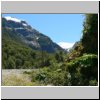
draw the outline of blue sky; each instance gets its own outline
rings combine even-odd
[[[14,17],[18,19],[24,20],[30,25],[37,30],[46,35],[50,37],[53,41],[62,46],[63,46],[64,49],[64,45],[68,46],[68,47],[65,48],[68,48],[69,47],[68,45],[68,44],[71,45],[77,41],[79,41],[82,35],[83,23],[84,19],[84,15],[82,14],[4,14],[1,16],[9,16]]]

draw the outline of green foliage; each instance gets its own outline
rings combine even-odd
[[[63,52],[61,51],[56,53],[55,54],[55,58],[57,61],[58,62],[63,62],[64,58],[63,57]]]
[[[90,86],[97,86],[98,84],[96,79],[92,80],[90,80],[89,83]]]
[[[65,80],[65,85],[76,85],[74,86],[81,85],[85,86],[92,85],[97,85],[98,81],[98,56],[97,58],[98,50],[98,14],[87,14],[84,16],[86,16],[83,26],[84,30],[83,28],[83,35],[81,40],[74,45],[74,46],[67,55],[66,60],[67,63],[66,68],[66,72],[65,76],[66,82]],[[71,75],[70,79],[68,76],[70,76]],[[85,53],[87,54],[84,54]]]
[[[45,68],[47,67],[41,69],[36,73],[33,72],[33,73],[31,77],[33,82],[36,81],[40,82],[42,84],[48,85],[49,84],[59,86],[64,84],[64,72],[62,73],[61,69],[52,70],[49,68]]]
[[[81,40],[82,42],[82,44],[84,48],[84,53],[93,53],[97,54],[98,52],[98,14],[87,14],[85,15],[86,17],[83,25],[84,27],[83,32],[83,36]]]
[[[64,72],[59,72],[60,71],[60,68],[58,72],[58,70],[57,71],[53,71],[50,75],[49,78],[50,76],[49,82],[50,80],[50,83],[56,86],[63,86],[64,84],[65,79],[64,78]]]
[[[36,71],[32,71],[31,74],[32,82],[39,81],[41,83],[45,83],[46,78],[48,73],[47,74],[48,70],[47,72],[48,68],[44,67],[45,68],[39,69]]]
[[[21,45],[13,41],[7,40],[3,41],[3,43],[2,48],[3,46],[2,52],[3,66],[3,68],[11,69],[15,68],[19,69],[20,68],[26,68],[27,65],[27,69],[29,67],[31,67],[33,66],[32,62],[34,61],[35,57],[35,51],[33,54],[33,51],[29,48],[25,47],[27,46]]]
[[[10,31],[6,29],[2,31],[4,32],[3,34],[3,38],[2,42],[3,40],[2,47],[2,68],[11,69],[21,69],[32,68],[36,68],[40,67],[49,66],[50,64],[50,55],[46,52],[42,51],[44,52],[33,50],[29,47],[26,45],[20,42],[18,39],[14,38],[15,37],[17,36],[15,34],[14,37],[11,38],[11,36],[8,36],[13,33],[11,32],[13,31]],[[8,31],[8,35],[7,36],[6,34]]]
[[[83,47],[81,42],[77,42],[67,55],[66,61],[67,59],[68,63],[70,60],[76,59],[75,58],[83,55]]]
[[[53,52],[50,47],[51,43],[52,42],[48,41],[48,38],[43,36],[44,35],[40,34],[42,38],[40,39],[39,37],[38,41],[41,45],[41,49],[40,51],[34,50],[29,47],[21,42],[19,37],[15,34],[14,30],[3,29],[2,48],[2,68],[7,69],[34,69],[34,71],[29,71],[31,72],[26,71],[22,73],[28,75],[29,75],[31,79],[31,82],[34,83],[34,82],[42,85],[47,85],[49,84],[57,86],[90,86],[96,86],[98,82],[98,58],[97,54],[98,50],[98,15],[96,14],[86,14],[86,18],[84,22],[83,36],[81,40],[82,41],[77,42],[74,46],[69,52],[68,54],[65,53],[61,51],[59,51],[54,54],[50,54],[43,50],[47,43],[48,45],[45,49]],[[31,41],[34,38],[26,38]]]
[[[9,57],[7,65],[8,67],[8,69],[13,69],[15,67],[15,63],[13,57]]]
[[[45,71],[47,70],[40,70],[38,74],[37,74],[35,78],[37,79],[35,80],[39,80],[41,82],[45,82],[46,78],[47,78],[47,74],[49,74]]]
[[[76,85],[74,86],[79,85],[84,85],[82,86],[87,85],[92,85],[92,83],[96,83],[95,84],[97,83],[98,79],[98,59],[97,55],[91,54],[86,55],[86,54],[82,56],[77,58],[74,60],[73,60],[67,64],[67,68],[66,71],[70,73],[71,77],[71,81],[70,79],[71,85]],[[92,78],[93,81],[90,81]],[[96,81],[94,82],[94,79]],[[68,84],[67,82],[66,86]]]

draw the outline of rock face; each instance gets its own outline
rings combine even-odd
[[[8,31],[12,31],[13,32],[9,32],[12,33],[12,35],[10,35],[11,39],[14,33],[16,36],[14,37],[19,38],[21,39],[19,40],[26,44],[33,49],[38,50],[43,50],[48,52],[51,53],[61,50],[63,50],[60,46],[55,43],[47,36],[41,33],[35,29],[33,28],[29,25],[28,24],[27,22],[14,18],[8,17],[6,17],[2,18],[2,29],[7,30],[7,32],[9,33]],[[3,31],[2,34],[5,34]]]

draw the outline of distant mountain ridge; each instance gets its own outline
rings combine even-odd
[[[29,25],[28,24],[26,21],[19,20],[15,18],[9,17],[3,17],[2,20],[2,29],[3,29],[5,30],[1,32],[3,33],[1,34],[6,34],[4,33],[8,34],[5,32],[4,31],[7,31],[9,35],[9,33],[10,33],[9,37],[10,35],[11,39],[14,34],[16,35],[13,37],[18,38],[20,39],[18,40],[24,43],[33,49],[37,50],[41,50],[46,51],[50,53],[57,52],[55,51],[63,50],[60,46],[55,43],[47,36],[41,33],[35,29],[33,28]]]

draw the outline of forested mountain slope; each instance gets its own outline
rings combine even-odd
[[[59,52],[57,52],[50,54],[46,52],[45,51],[45,50],[48,51],[48,45],[47,48],[45,48],[46,44],[42,41],[47,41],[46,43],[49,45],[51,45],[50,39],[42,34],[37,32],[35,32],[33,35],[33,30],[30,29],[32,28],[28,26],[28,30],[26,29],[22,31],[22,29],[20,30],[21,29],[16,30],[12,28],[11,29],[9,28],[9,24],[6,28],[3,24],[2,31],[2,64],[3,68],[8,69],[13,69],[28,68],[33,69],[33,71],[25,71],[24,74],[26,74],[30,76],[31,80],[31,82],[35,83],[35,85],[39,84],[40,85],[47,85],[49,84],[55,86],[97,86],[98,84],[98,14],[85,14],[85,17],[83,25],[83,32],[82,30],[83,35],[80,41],[76,42],[72,49],[67,53],[62,51],[62,49],[59,49]],[[28,35],[23,33],[26,31],[32,31],[28,33],[30,34]],[[42,50],[38,51],[39,49],[38,50],[36,49],[40,47],[41,44]],[[37,38],[33,39],[35,38],[32,38],[35,33],[35,35]],[[32,42],[30,46],[30,41],[33,41],[31,40],[35,41],[34,43]],[[39,40],[38,36],[42,38]],[[53,47],[57,48],[55,44],[55,47],[53,44]],[[32,44],[32,43],[34,44],[34,49]],[[52,51],[51,49],[49,50],[53,52],[55,49]],[[37,42],[36,43],[36,39],[39,41]],[[36,70],[34,70],[34,68],[38,69]],[[25,21],[24,24],[26,24]],[[10,27],[14,27],[12,26],[10,26]]]
[[[2,19],[2,27],[6,32],[6,29],[8,33],[7,33],[3,31],[2,34],[5,34],[3,38],[5,38],[6,34],[8,37],[8,34],[10,38],[14,40],[14,39],[19,38],[20,38],[21,41],[26,44],[33,49],[37,50],[41,50],[51,53],[53,53],[60,50],[64,50],[62,48],[55,43],[47,36],[41,33],[35,29],[33,28],[29,25],[28,24],[27,22],[21,20],[15,21],[17,20],[10,20],[14,18],[12,18],[8,19],[8,17],[6,18],[7,17],[3,18]],[[12,32],[9,32],[10,29]]]

